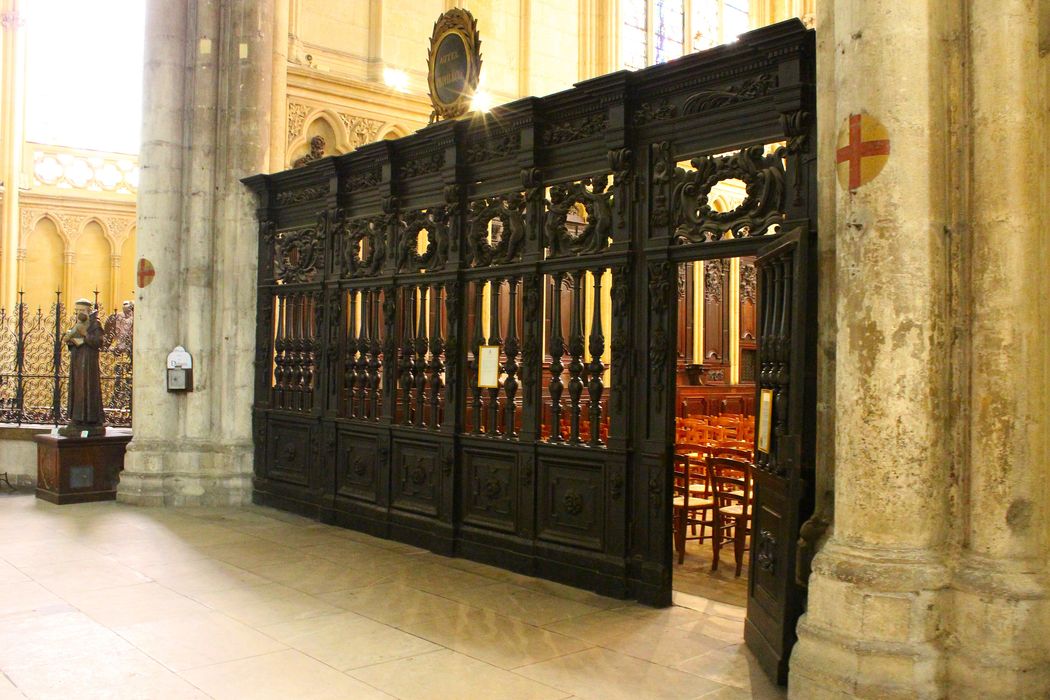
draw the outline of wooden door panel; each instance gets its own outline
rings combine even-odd
[[[803,225],[780,236],[762,250],[757,258],[759,362],[756,390],[756,449],[755,470],[755,498],[752,514],[749,597],[744,639],[768,675],[779,683],[786,683],[790,651],[796,640],[795,628],[806,598],[803,589],[796,581],[796,544],[801,525],[812,512],[813,467],[812,438],[813,422],[807,419],[807,413],[815,411],[815,383],[813,341],[815,337],[815,262],[810,258],[815,248],[810,231]],[[767,392],[771,398],[769,415],[762,419],[762,395]]]

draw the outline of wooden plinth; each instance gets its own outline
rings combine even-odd
[[[131,438],[131,431],[108,428],[105,435],[82,438],[45,434],[34,436],[38,454],[37,497],[59,505],[96,501],[115,500],[119,473],[122,469],[126,447]]]

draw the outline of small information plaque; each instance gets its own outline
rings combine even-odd
[[[762,389],[760,395],[759,418],[757,446],[758,451],[768,454],[770,446],[773,393],[772,389]]]
[[[478,388],[499,388],[499,358],[500,346],[496,345],[484,345],[479,347],[478,380]]]

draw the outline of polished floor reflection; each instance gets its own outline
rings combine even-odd
[[[742,608],[701,599],[659,611],[464,560],[443,558],[428,552],[264,508],[144,509],[109,503],[56,507],[24,494],[0,498],[0,698],[325,698],[435,700],[483,698],[708,699],[781,698],[783,693],[770,685],[742,644]]]

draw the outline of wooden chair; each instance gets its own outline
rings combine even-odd
[[[722,546],[732,542],[736,565],[735,576],[739,577],[742,571],[743,555],[748,548],[747,539],[750,534],[752,479],[750,463],[738,460],[710,456],[707,461],[708,472],[714,504],[713,515],[714,522],[712,571],[717,570]]]
[[[712,512],[714,508],[714,500],[702,497],[693,490],[693,483],[696,478],[691,460],[687,455],[677,454],[673,456],[674,464],[673,510],[674,534],[674,545],[678,555],[678,564],[684,563],[685,549],[687,539],[696,539],[702,542],[713,535],[706,535],[706,528],[715,526]],[[693,525],[694,536],[689,536],[687,531]],[[700,532],[697,536],[695,526],[699,526]],[[701,479],[706,485],[706,473]]]
[[[714,457],[726,457],[750,463],[753,462],[753,451],[749,449],[745,449],[737,446],[727,446],[720,444],[710,449],[709,454]]]

